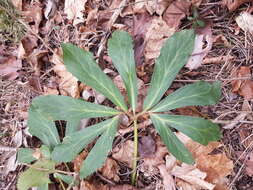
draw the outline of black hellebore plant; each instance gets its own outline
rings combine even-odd
[[[126,103],[118,88],[114,84],[110,78],[103,72],[95,61],[91,53],[77,47],[68,43],[62,45],[64,63],[68,71],[72,73],[80,81],[90,86],[108,98],[116,106],[112,108],[65,96],[59,96],[51,95],[38,97],[34,99],[30,107],[28,124],[30,133],[40,139],[44,144],[41,148],[42,158],[37,161],[26,171],[20,176],[18,185],[19,189],[24,190],[32,186],[36,186],[45,187],[50,182],[48,176],[52,172],[54,176],[66,182],[66,178],[71,176],[62,175],[60,171],[55,170],[55,165],[64,162],[70,162],[90,143],[96,138],[99,137],[87,157],[83,162],[80,171],[80,177],[84,178],[90,175],[102,166],[108,154],[112,148],[112,144],[116,133],[119,120],[121,114],[125,114],[130,115],[131,120],[129,124],[133,124],[134,128],[134,156],[132,181],[134,182],[136,177],[138,131],[138,118],[145,114],[150,116],[154,126],[171,154],[181,161],[190,164],[194,163],[191,153],[187,150],[183,144],[172,131],[173,128],[183,133],[195,141],[206,146],[211,141],[217,141],[220,137],[219,127],[210,121],[201,118],[195,117],[168,114],[168,111],[182,107],[196,105],[200,106],[211,105],[217,103],[220,97],[220,84],[217,82],[210,84],[202,81],[182,87],[161,100],[164,94],[170,86],[180,69],[185,65],[193,50],[195,35],[193,30],[184,30],[176,33],[166,41],[155,64],[154,71],[147,97],[145,98],[142,111],[138,113],[136,112],[137,102],[137,79],[132,40],[129,34],[123,31],[115,31],[108,43],[108,51],[114,65],[121,76],[127,91],[128,98],[128,102]],[[99,117],[105,119],[101,122],[78,131],[78,125],[81,119],[88,118],[97,118]],[[33,150],[29,149],[20,149],[18,156],[21,162],[30,163],[36,159],[32,155]],[[56,120],[63,120],[67,121],[65,136],[61,143],[55,124]],[[30,175],[34,178],[33,183],[26,182]],[[67,180],[73,184],[73,177]],[[45,170],[38,170],[38,168],[45,168]]]

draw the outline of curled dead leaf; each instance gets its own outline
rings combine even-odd
[[[253,34],[253,15],[251,15],[251,14],[247,12],[245,12],[241,13],[237,18],[236,16],[236,20],[235,18],[236,22],[240,28],[246,32],[248,32],[252,34]]]
[[[249,67],[245,66],[241,66],[241,67],[233,72],[232,75],[233,78],[249,78],[244,80],[243,79],[239,80],[235,80],[231,81],[232,88],[232,92],[237,93],[242,96],[246,98],[244,99],[251,100],[253,97],[253,80],[249,80],[252,78],[251,72]]]
[[[134,142],[130,140],[127,140],[127,141],[113,149],[113,153],[112,156],[114,159],[127,164],[127,166],[131,168],[132,167],[133,159]]]
[[[195,42],[194,49],[192,53],[192,55],[185,66],[191,70],[199,68],[202,64],[204,58],[212,48],[213,40],[212,33],[210,25],[207,25],[207,26],[199,30],[195,38]],[[207,44],[206,46],[204,45]]]
[[[120,168],[119,167],[116,161],[110,158],[107,158],[105,162],[103,167],[100,169],[99,170],[102,174],[102,175],[108,179],[112,180],[116,182],[118,182],[120,179],[118,175],[118,172]]]

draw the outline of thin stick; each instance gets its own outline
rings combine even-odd
[[[134,147],[133,162],[133,170],[132,177],[131,182],[132,180],[132,185],[135,185],[136,181],[137,164],[138,148],[138,131],[137,118],[135,118],[134,121]]]

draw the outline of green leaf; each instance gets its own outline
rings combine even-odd
[[[45,144],[52,147],[60,143],[59,136],[54,122],[49,120],[48,119],[42,112],[32,105],[31,105],[29,109],[29,116],[28,123],[29,131],[32,135],[37,137]]]
[[[195,35],[193,30],[185,30],[176,33],[167,40],[161,50],[160,55],[156,61],[154,70],[151,81],[151,86],[149,90],[148,89],[148,94],[144,101],[143,109],[148,110],[154,106],[158,102],[169,87],[180,70],[186,63],[192,52],[194,47]]]
[[[32,103],[33,106],[40,110],[43,114],[47,116],[49,120],[53,120],[80,121],[81,119],[88,118],[94,118],[98,117],[111,116],[119,114],[120,112],[114,109],[104,106],[84,101],[85,100],[76,99],[66,96],[49,95],[45,96],[40,96],[34,99]]]
[[[31,162],[36,160],[35,156],[34,158],[33,155],[34,150],[30,148],[20,148],[18,149],[17,158],[18,162],[23,163],[29,163],[27,164],[31,163]]]
[[[221,95],[220,85],[219,81],[212,84],[211,84],[207,82],[201,81],[193,84],[187,85],[177,90],[176,91],[169,95],[159,103],[153,108],[150,110],[153,112],[162,112],[171,110],[177,108],[188,106],[197,105],[201,106],[210,105],[216,104],[219,100]]]
[[[68,120],[66,126],[65,136],[67,136],[72,133],[78,131],[80,125],[78,124],[80,124],[80,120]]]
[[[125,85],[128,94],[128,98],[134,112],[136,108],[137,98],[137,78],[136,73],[134,56],[132,40],[131,36],[126,32],[124,31],[116,31],[112,33],[112,37],[108,42],[108,51],[109,55],[112,59],[114,65],[120,74]]]
[[[48,184],[45,184],[37,188],[37,190],[48,190]]]
[[[84,50],[80,48],[69,43],[64,43],[66,44],[62,44],[64,64],[65,64],[68,71],[70,72],[82,82],[92,87],[97,91],[103,94],[114,103],[125,111],[127,111],[127,107],[124,101],[124,99],[119,90],[113,83],[111,79],[103,72],[95,61],[91,53]]]
[[[18,189],[21,190],[27,190],[32,187],[38,187],[43,186],[49,183],[50,183],[49,176],[49,174],[53,172],[55,165],[56,164],[52,161],[48,160],[41,160],[39,161],[38,161],[34,164],[33,164],[31,168],[27,169],[25,172],[21,173],[18,179],[17,186]],[[42,170],[36,169],[35,168],[45,169],[47,170]]]
[[[100,138],[99,138],[87,157],[83,163],[80,170],[80,177],[83,178],[87,177],[88,176],[94,172],[99,168],[102,167],[103,164],[106,159],[109,152],[112,148],[112,143],[114,139],[116,132],[119,118],[115,116],[110,124],[111,125],[108,125],[106,130]]]
[[[92,126],[88,127],[76,132],[70,134],[64,138],[63,143],[55,147],[55,148],[52,153],[52,159],[59,162],[68,162],[73,160],[77,154],[81,152],[85,146],[91,142],[94,139],[101,134],[109,127],[115,122],[115,118],[112,118]]]
[[[40,147],[40,151],[43,157],[43,158],[48,159],[52,158],[51,157],[51,152],[49,147],[45,145],[43,145]]]
[[[54,173],[54,177],[59,179],[65,182],[65,183],[70,184],[74,183],[74,179],[75,180],[73,176],[70,176],[57,173]]]
[[[157,116],[157,114],[151,114],[151,119],[157,131],[160,135],[162,140],[167,147],[170,153],[176,157],[179,160],[188,164],[193,164],[194,162],[193,158],[191,154],[186,148],[184,145],[176,136],[166,124],[166,123]]]
[[[206,145],[211,141],[215,141],[219,140],[221,136],[218,125],[211,122],[211,121],[196,117],[185,116],[177,115],[173,115],[155,114],[155,118],[164,123],[165,125],[170,126],[174,128],[188,136],[195,141],[200,143],[201,144]]]

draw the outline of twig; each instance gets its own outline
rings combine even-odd
[[[0,145],[0,151],[5,151],[10,152],[15,151],[16,153],[17,149],[18,148],[4,146],[2,145]]]
[[[231,123],[228,124],[223,127],[225,129],[232,129],[233,128],[239,123],[243,120],[244,120],[244,118],[249,114],[244,112],[242,113],[241,113],[232,120]]]

